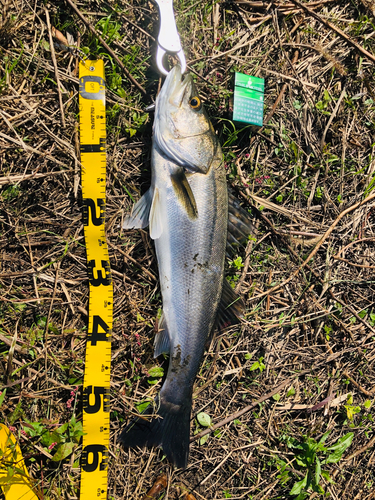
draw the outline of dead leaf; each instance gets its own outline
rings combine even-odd
[[[167,478],[166,474],[161,474],[156,480],[152,487],[146,494],[142,499],[142,500],[146,500],[153,499],[157,498],[160,494],[167,486]]]

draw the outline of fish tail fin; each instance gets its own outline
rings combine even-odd
[[[125,448],[138,447],[146,447],[161,446],[164,453],[170,462],[179,468],[185,469],[187,465],[189,452],[190,428],[191,400],[189,397],[189,402],[182,405],[176,405],[172,403],[159,401],[157,404],[157,417],[151,419],[147,417],[154,414],[154,405],[148,406],[141,416],[134,419],[124,429],[119,438]]]

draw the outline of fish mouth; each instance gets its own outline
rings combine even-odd
[[[161,100],[170,105],[177,108],[181,107],[185,96],[191,90],[193,85],[193,81],[191,75],[186,75],[184,79],[183,77],[180,66],[176,65],[168,74],[163,86],[161,93]]]

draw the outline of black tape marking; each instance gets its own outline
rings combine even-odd
[[[87,263],[88,271],[89,281],[91,285],[96,286],[104,285],[106,286],[111,285],[112,281],[109,262],[105,260],[101,260],[101,265],[104,270],[104,277],[101,269],[96,269],[97,264],[94,258]],[[94,268],[96,272],[97,276],[98,277],[94,277]]]
[[[97,470],[98,466],[100,471],[104,471],[107,467],[108,463],[108,451],[105,445],[95,444],[88,445],[82,450],[81,461],[81,465],[82,469],[86,472],[93,472]],[[89,462],[89,456],[92,460]],[[92,457],[90,457],[91,453]]]
[[[104,222],[105,200],[106,199],[98,198],[96,201],[90,198],[86,199],[83,199],[83,222],[86,227],[89,223],[89,211],[91,216],[90,218],[91,222],[94,226],[101,226]],[[100,212],[99,217],[97,217],[97,206]]]
[[[88,75],[80,78],[79,82],[79,92],[82,98],[86,99],[95,100],[104,100],[105,96],[105,82],[103,78],[98,76]],[[86,84],[91,82],[95,82],[99,84],[99,92],[90,92],[86,91]]]
[[[105,387],[97,387],[90,385],[84,389],[83,394],[83,408],[86,413],[90,414],[94,414],[98,412],[103,406],[103,411],[109,412],[110,408],[110,397],[109,388]],[[90,404],[90,395],[94,395],[95,399],[94,404]]]
[[[106,342],[111,340],[111,335],[112,331],[111,330],[103,319],[98,315],[93,315],[93,328],[92,332],[88,332],[88,340],[92,346],[96,346],[98,341],[106,341]],[[98,332],[99,325],[105,332]]]
[[[82,144],[80,145],[80,149],[81,153],[95,153],[99,152],[100,153],[104,153],[106,150],[106,142],[105,138],[100,138],[99,140],[99,144]]]

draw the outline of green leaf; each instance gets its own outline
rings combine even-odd
[[[201,412],[197,415],[197,419],[200,425],[204,427],[207,427],[211,426],[212,421],[210,416],[207,413]]]
[[[364,403],[364,407],[367,409],[369,409],[371,407],[372,403],[370,400],[366,400]],[[0,403],[1,405],[1,400]]]
[[[301,492],[295,500],[305,500],[309,495],[309,493],[305,492]]]
[[[200,445],[202,445],[206,443],[210,436],[208,435],[210,434],[207,434],[203,436],[200,439]]]
[[[275,393],[272,397],[275,401],[279,401],[281,397],[281,396],[278,392],[276,395]]]
[[[360,413],[361,409],[359,406],[344,405],[344,406],[346,409],[347,414],[347,418],[350,420],[352,420],[355,414]]]
[[[58,430],[56,430],[52,432],[44,431],[42,435],[41,436],[41,443],[44,447],[48,447],[53,443],[57,443],[59,444],[64,442],[65,438],[58,433]]]
[[[338,442],[333,445],[328,447],[327,450],[329,451],[336,450],[340,450],[345,451],[352,443],[354,435],[354,432],[349,432],[343,436],[339,439],[336,441]]]
[[[27,422],[28,425],[23,427],[23,429],[29,437],[41,436],[45,430],[43,426],[43,425],[38,422]]]
[[[55,430],[60,434],[62,434],[66,432],[68,428],[69,424],[69,422],[66,422],[57,429]]]
[[[72,442],[68,442],[66,443],[65,443],[60,446],[55,454],[52,459],[54,461],[60,461],[64,459],[72,453],[76,445]]]
[[[366,310],[368,309],[365,309],[361,311],[358,314],[358,316],[362,319],[366,316],[368,311]]]
[[[336,451],[332,453],[322,462],[323,464],[336,463],[340,461],[342,457],[343,453],[342,451],[338,450],[336,450]]]
[[[163,368],[158,366],[154,366],[148,370],[149,375],[152,377],[159,378],[163,377],[164,373],[164,372]]]
[[[316,461],[315,478],[315,484],[318,485],[319,485],[321,473],[321,463],[318,457],[316,457]]]
[[[6,389],[4,389],[0,394],[0,406],[1,406],[4,400],[6,393]]]
[[[330,433],[330,431],[328,431],[320,438],[322,439],[320,439],[318,444],[320,445],[324,443],[328,437]],[[322,450],[322,447],[318,446],[318,449]]]
[[[304,446],[295,438],[288,436],[286,440],[288,448],[304,450]]]
[[[332,484],[334,482],[330,476],[328,471],[322,471],[321,474],[324,479],[328,482]]]
[[[83,431],[83,426],[81,421],[77,422],[76,421],[72,429],[72,440],[78,444],[81,437],[85,434]]]
[[[308,478],[308,471],[305,476],[302,480],[295,483],[292,488],[290,492],[291,495],[297,495],[301,493],[302,489],[306,487]]]
[[[295,395],[296,392],[293,386],[291,386],[288,390],[286,397],[289,397]]]
[[[144,401],[136,405],[138,412],[143,413],[145,409],[149,406],[150,402],[151,401]]]
[[[327,451],[331,451],[335,452],[331,454],[321,463],[329,464],[327,463],[337,463],[341,458],[344,452],[351,444],[354,436],[354,432],[350,432],[341,438],[332,446],[327,448]]]
[[[295,458],[298,465],[304,467],[308,467],[309,465],[308,461],[306,456],[301,454],[302,455],[296,455],[296,457]]]

